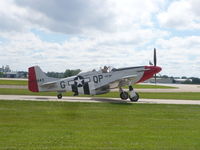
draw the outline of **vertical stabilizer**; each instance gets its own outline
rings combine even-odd
[[[39,92],[38,85],[37,81],[35,68],[37,67],[30,67],[28,70],[28,87],[30,91],[35,92]]]
[[[54,81],[58,80],[57,79],[48,77],[40,68],[39,66],[32,66],[34,67],[30,67],[28,70],[28,87],[30,91],[34,92],[38,92],[42,90],[41,87],[41,85],[47,82]]]

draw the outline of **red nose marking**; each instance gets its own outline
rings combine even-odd
[[[161,67],[155,66],[145,66],[145,70],[143,75],[142,78],[136,83],[142,82],[148,79],[153,77],[153,75],[161,71],[163,69]]]

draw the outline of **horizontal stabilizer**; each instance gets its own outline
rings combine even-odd
[[[41,85],[40,86],[40,87],[49,89],[54,88],[58,87],[57,86],[57,82],[55,81],[53,82],[48,82]]]

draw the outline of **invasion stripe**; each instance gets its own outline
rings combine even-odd
[[[87,83],[85,83],[83,87],[84,91],[84,95],[85,94],[91,95],[90,94],[89,84]]]

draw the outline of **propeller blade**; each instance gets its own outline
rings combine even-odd
[[[154,66],[158,65],[157,64],[157,59],[156,52],[156,48],[154,48]]]

